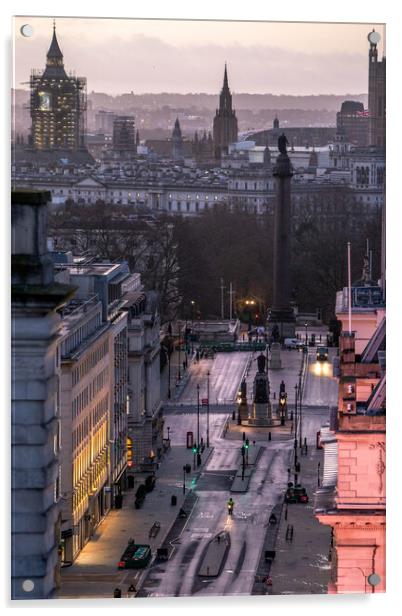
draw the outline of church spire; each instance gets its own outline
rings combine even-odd
[[[56,31],[56,23],[54,19],[53,21],[53,35],[52,39],[51,44],[47,53],[47,57],[48,61],[51,60],[56,60],[63,64],[63,55],[60,48],[57,40]]]
[[[62,77],[66,76],[64,70],[63,55],[57,40],[56,31],[56,24],[54,19],[53,22],[53,34],[51,43],[49,49],[47,53],[47,58],[46,65],[45,76],[50,77]]]
[[[229,89],[228,83],[227,70],[227,65],[225,61],[224,77],[223,84],[223,89]]]

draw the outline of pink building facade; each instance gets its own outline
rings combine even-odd
[[[337,447],[337,485],[323,485],[316,493],[315,514],[321,523],[332,527],[330,557],[332,564],[331,581],[328,587],[328,593],[365,593],[384,592],[386,581],[385,558],[386,500],[385,472],[386,456],[385,423],[385,372],[380,365],[378,352],[384,341],[378,335],[376,344],[365,350],[357,362],[356,358],[354,334],[344,333],[340,339],[340,366],[338,412],[334,433]]]

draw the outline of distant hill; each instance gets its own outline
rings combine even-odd
[[[143,94],[127,93],[116,96],[98,92],[89,92],[88,97],[93,109],[100,108],[110,110],[122,110],[142,107],[152,109],[167,107],[186,109],[194,108],[194,110],[201,108],[213,110],[218,106],[218,94],[194,93],[183,94],[173,93]],[[302,96],[238,93],[233,92],[233,103],[236,110],[245,109],[249,110],[270,109],[280,110],[287,109],[339,111],[343,101],[348,100],[360,101],[367,107],[367,94],[363,93],[357,94],[333,95],[329,94]],[[15,93],[15,100],[17,105],[28,104],[29,94],[27,90],[17,89]]]

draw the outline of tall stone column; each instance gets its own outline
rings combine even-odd
[[[273,276],[273,300],[268,319],[269,333],[282,340],[287,337],[295,337],[295,317],[290,303],[291,293],[290,252],[291,218],[291,208],[290,204],[291,192],[291,178],[293,173],[291,164],[285,146],[280,148],[280,152],[273,170],[276,186],[276,199],[274,215],[274,252],[273,257],[274,261]]]

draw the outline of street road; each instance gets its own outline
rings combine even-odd
[[[246,493],[230,493],[230,487],[241,462],[242,431],[236,431],[230,414],[210,413],[209,420],[210,443],[213,448],[212,454],[192,488],[198,498],[179,537],[172,542],[173,552],[167,563],[154,563],[142,583],[141,596],[244,595],[251,594],[271,511],[276,504],[282,501],[288,478],[288,470],[294,439],[291,435],[268,441],[264,430],[244,427],[251,446],[262,446],[263,450]],[[225,401],[235,396],[240,380],[250,355],[241,353],[215,355],[215,360],[203,360],[191,366],[190,378],[177,404],[165,409],[165,424],[169,429],[172,449],[185,445],[187,432],[192,431],[196,439],[197,427],[196,400],[197,384],[201,384],[200,398],[206,397],[206,373],[210,371],[210,402]],[[309,446],[315,446],[316,433],[329,418],[329,406],[334,402],[335,382],[326,370],[314,371],[315,352],[309,356],[306,390],[309,401],[316,395],[316,404],[303,410],[302,434]],[[209,541],[222,531],[230,533],[230,546],[220,576],[212,578],[199,576],[198,572]],[[277,386],[283,376],[290,385],[298,380],[302,355],[296,352],[283,352],[283,362],[289,366],[271,376]],[[207,422],[206,407],[200,406],[200,437],[206,442]],[[235,501],[234,516],[228,516],[226,504],[230,495]],[[252,380],[256,369],[256,362],[252,362],[247,380]],[[228,438],[224,438],[227,424],[229,428]]]
[[[337,406],[338,396],[338,383],[337,379],[333,377],[332,359],[336,353],[336,349],[329,347],[329,360],[326,362],[318,362],[316,359],[316,349],[310,350],[308,356],[308,369],[303,398],[303,404],[309,406]]]
[[[256,440],[256,447],[263,446],[264,450],[250,484],[248,492],[241,494],[232,494],[235,504],[233,518],[227,515],[226,503],[230,495],[230,486],[240,462],[241,434],[238,440],[221,438],[226,419],[222,414],[213,414],[211,418],[211,443],[214,448],[212,455],[193,488],[198,498],[184,529],[179,538],[173,542],[174,552],[167,563],[152,566],[142,585],[142,595],[153,596],[250,595],[259,561],[270,514],[274,505],[282,500],[288,477],[287,472],[293,439],[267,442],[266,435],[250,432],[251,428],[244,427],[251,441]],[[208,542],[222,531],[230,532],[230,548],[221,574],[215,578],[208,578],[197,575]],[[194,424],[194,414],[171,414],[166,418],[169,423],[173,446],[185,443],[185,432]],[[303,419],[303,436],[307,436],[309,445],[315,443],[315,434],[328,417],[327,409],[317,409],[306,410]]]
[[[197,402],[197,385],[200,385],[200,400],[207,397],[207,373],[210,372],[209,386],[210,392],[210,404],[231,402],[235,399],[239,384],[250,354],[246,352],[234,352],[232,353],[217,353],[213,360],[209,359],[202,359],[198,362],[193,362],[189,367],[189,379],[177,400],[180,404],[193,404]]]

